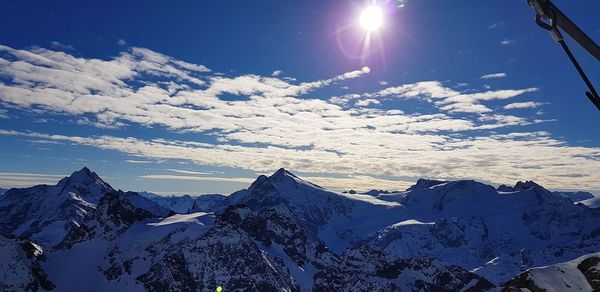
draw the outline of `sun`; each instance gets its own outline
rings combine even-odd
[[[362,28],[369,32],[373,32],[378,30],[382,26],[383,22],[383,13],[380,7],[374,6],[370,6],[365,9],[361,13],[359,21]]]

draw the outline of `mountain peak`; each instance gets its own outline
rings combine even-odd
[[[417,184],[413,185],[406,190],[409,191],[416,189],[427,189],[440,184],[447,183],[447,181],[437,180],[420,178],[416,183]]]
[[[269,178],[273,179],[287,177],[298,178],[298,177],[284,168],[280,168]]]
[[[526,190],[535,187],[542,187],[533,181],[530,181],[528,180],[524,182],[520,181],[518,181],[513,188],[514,191]]]
[[[94,181],[101,180],[99,176],[95,173],[91,171],[88,167],[83,167],[81,170],[73,172],[69,177],[70,178],[74,181],[80,182],[89,181]]]
[[[95,204],[103,194],[114,190],[110,185],[102,180],[97,174],[84,166],[81,170],[73,172],[71,175],[60,180],[57,185],[63,191],[70,192],[74,191],[81,197],[87,201]]]

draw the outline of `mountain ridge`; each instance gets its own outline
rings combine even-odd
[[[507,192],[473,180],[447,181],[421,180],[405,191],[381,193],[375,195],[332,192],[304,180],[283,168],[269,176],[261,175],[248,188],[215,200],[195,201],[197,207],[178,214],[174,212],[162,213],[165,208],[138,193],[115,190],[89,169],[85,168],[53,186],[40,186],[14,191],[0,198],[0,211],[24,209],[33,198],[58,197],[62,199],[51,212],[38,212],[35,220],[50,223],[28,233],[31,219],[17,220],[8,225],[20,236],[35,240],[42,238],[38,235],[64,228],[57,242],[41,242],[49,256],[38,265],[57,287],[86,288],[87,283],[101,281],[103,289],[155,289],[162,287],[189,289],[213,287],[217,283],[227,283],[228,287],[245,287],[297,290],[303,291],[333,287],[344,290],[355,288],[392,291],[418,289],[462,289],[474,280],[479,290],[486,290],[512,279],[525,269],[572,260],[584,254],[600,251],[600,211],[572,201],[533,182],[519,182]],[[84,271],[91,274],[74,283],[69,283],[65,273]],[[77,256],[84,257],[62,272],[66,260]],[[65,210],[63,205],[76,212],[55,216]],[[235,272],[227,268],[236,265],[244,268]]]

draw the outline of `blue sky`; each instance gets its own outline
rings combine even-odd
[[[128,190],[146,190],[164,193],[227,193],[246,187],[258,174],[268,174],[283,166],[326,187],[337,189],[403,189],[420,177],[447,179],[473,179],[496,184],[532,179],[552,189],[600,190],[600,115],[584,96],[585,87],[559,46],[533,22],[534,12],[522,0],[462,1],[409,0],[400,8],[398,2],[378,1],[385,14],[381,29],[372,33],[366,49],[366,32],[355,22],[370,1],[176,1],[103,1],[95,3],[76,1],[0,1],[0,111],[0,187],[18,187],[51,182],[75,170],[87,165],[116,187]],[[597,42],[600,38],[600,3],[592,1],[554,1]],[[571,42],[572,48],[593,81],[600,80],[600,64]]]

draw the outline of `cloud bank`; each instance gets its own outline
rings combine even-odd
[[[0,135],[20,136],[42,141],[52,141],[116,151],[151,160],[177,159],[204,165],[234,167],[265,173],[283,166],[299,172],[345,177],[336,184],[358,182],[348,187],[358,188],[388,181],[387,186],[407,184],[393,177],[469,178],[498,183],[510,183],[520,179],[534,179],[550,187],[599,189],[600,148],[571,146],[547,132],[526,130],[520,126],[542,123],[530,115],[516,116],[502,110],[535,106],[528,103],[498,103],[539,92],[536,87],[482,91],[458,91],[439,81],[427,81],[389,86],[376,92],[359,92],[336,96],[322,96],[319,89],[368,75],[372,70],[366,67],[319,80],[300,82],[274,74],[267,76],[252,74],[227,75],[215,72],[202,65],[188,63],[144,48],[132,48],[109,60],[80,58],[67,53],[38,48],[23,51],[0,45],[0,104],[40,115],[69,115],[82,124],[116,129],[115,135],[77,136],[1,129]],[[173,139],[144,139],[132,136],[135,131],[118,131],[126,127],[157,127],[172,135]],[[427,110],[420,113],[401,104],[408,101],[421,103]],[[178,139],[179,133],[196,133],[199,139],[193,141]],[[148,177],[148,179],[176,179],[174,174]],[[145,161],[131,159],[130,164]]]

